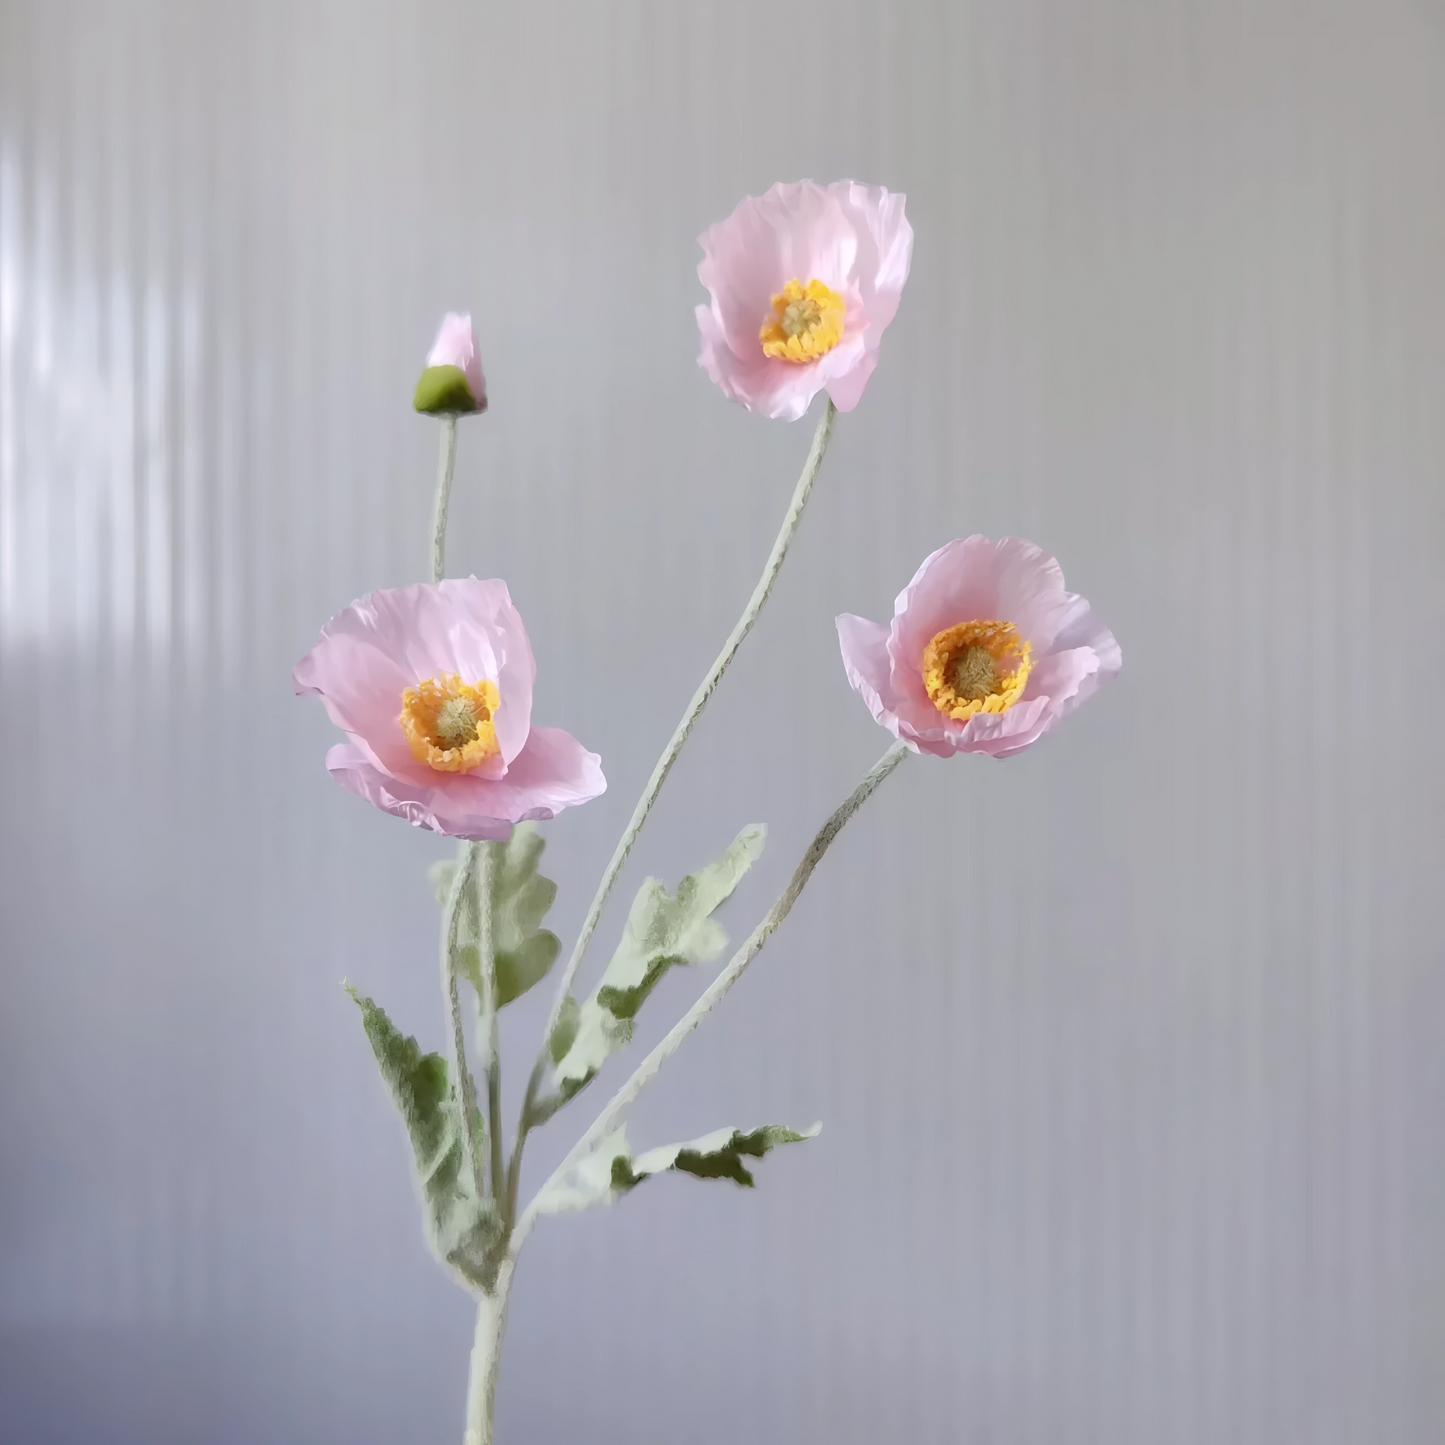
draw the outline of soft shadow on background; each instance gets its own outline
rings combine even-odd
[[[877,4],[91,4],[5,0],[0,13],[0,1436],[11,1442],[381,1442],[459,1438],[471,1307],[424,1252],[403,1140],[340,979],[354,979],[431,1047],[441,1041],[428,863],[449,850],[340,791],[321,766],[333,731],[317,704],[292,699],[288,672],[329,614],[362,592],[423,577],[435,434],[408,399],[442,310],[475,314],[493,409],[463,424],[450,567],[508,579],[539,656],[536,714],[603,754],[610,792],[544,828],[567,938],[658,751],[753,585],[811,435],[728,404],[695,366],[696,234],[777,179],[855,177],[905,191],[917,238],[914,271],[864,403],[844,418],[773,603],[677,767],[597,940],[603,959],[647,873],[675,882],[753,820],[770,824],[769,851],[722,916],[736,938],[772,899],[809,836],[886,743],[843,677],[832,615],[882,616],[927,551],[971,531],[1027,534],[1053,553],[1124,644],[1124,675],[1044,744],[1013,761],[911,759],[834,848],[784,930],[635,1116],[639,1145],[767,1119],[825,1122],[819,1142],[769,1158],[752,1193],[667,1177],[610,1210],[542,1224],[522,1260],[499,1395],[500,1438],[1057,1445],[1427,1445],[1445,1436],[1439,718],[1445,419],[1445,14],[1424,0]],[[671,976],[639,1032],[650,1045],[703,982]],[[533,1148],[534,1184],[590,1117],[579,1102]],[[533,1049],[545,988],[506,1021],[514,1064]]]

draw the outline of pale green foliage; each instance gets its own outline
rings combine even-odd
[[[554,1065],[559,1063],[568,1053],[577,1034],[581,1016],[581,1010],[575,998],[570,995],[564,999],[556,1024],[548,1041],[548,1051]]]
[[[744,1187],[753,1187],[755,1180],[743,1160],[760,1158],[776,1145],[804,1141],[818,1136],[822,1125],[800,1132],[776,1124],[747,1131],[724,1128],[692,1141],[655,1148],[634,1156],[629,1152],[624,1129],[612,1134],[539,1197],[538,1210],[542,1213],[574,1212],[601,1203],[613,1201],[651,1175],[671,1170],[706,1179],[729,1179]]]
[[[504,1006],[522,995],[544,977],[556,959],[560,945],[557,936],[539,926],[555,899],[557,885],[537,871],[545,843],[533,822],[515,825],[510,840],[482,845],[494,850],[492,920],[498,1006]],[[458,913],[457,964],[459,971],[479,990],[479,946],[480,868],[476,885],[470,889]],[[433,865],[429,874],[439,903],[446,905],[459,863],[453,859]]]
[[[650,1175],[672,1169],[706,1179],[727,1178],[744,1187],[754,1187],[754,1178],[742,1161],[746,1158],[761,1158],[776,1145],[804,1141],[816,1137],[821,1130],[820,1123],[801,1133],[775,1124],[748,1131],[723,1129],[684,1144],[665,1146],[648,1151],[627,1163],[614,1159],[612,1170],[614,1184],[629,1188]]]
[[[580,1005],[570,999],[549,1044],[559,1089],[552,1109],[578,1092],[595,1075],[607,1058],[630,1042],[636,1013],[668,968],[713,960],[726,945],[726,933],[710,915],[727,899],[762,850],[766,831],[760,824],[744,828],[722,856],[697,873],[684,878],[672,896],[658,879],[647,878],[633,901],[621,939],[594,994]]]
[[[383,1077],[405,1123],[413,1148],[428,1243],[438,1260],[452,1268],[471,1285],[489,1290],[495,1279],[503,1230],[494,1201],[479,1196],[466,1154],[462,1115],[446,1059],[437,1054],[422,1054],[416,1040],[401,1033],[377,1004],[348,985],[346,989],[361,1009],[364,1026]],[[479,1142],[486,1138],[485,1123],[478,1112],[473,1118]]]

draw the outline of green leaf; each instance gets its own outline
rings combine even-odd
[[[570,1049],[578,1031],[581,1010],[575,999],[570,995],[565,998],[556,1024],[548,1041],[548,1051],[554,1064],[560,1063]]]
[[[595,993],[577,1008],[575,1023],[564,1036],[560,1024],[552,1042],[559,1091],[564,1102],[586,1085],[607,1059],[631,1040],[635,1015],[663,975],[673,966],[712,961],[726,945],[726,933],[710,915],[728,898],[762,850],[766,831],[760,824],[745,827],[722,856],[697,873],[684,878],[672,896],[658,879],[648,878],[635,897],[620,942]],[[566,1048],[557,1047],[564,1037]]]
[[[543,979],[557,958],[561,943],[555,934],[539,927],[556,896],[556,884],[538,872],[538,864],[546,843],[533,823],[516,824],[509,841],[484,844],[493,850],[492,923],[495,955],[498,1007],[514,1001]],[[479,920],[479,883],[463,901],[457,936],[457,967],[480,991]],[[459,863],[454,859],[432,865],[429,876],[439,903],[446,905]]]
[[[455,1270],[467,1283],[489,1290],[495,1281],[503,1241],[501,1224],[494,1201],[479,1196],[467,1158],[461,1111],[445,1057],[422,1053],[415,1039],[402,1034],[374,1001],[346,984],[347,991],[361,1009],[364,1027],[383,1077],[405,1123],[412,1144],[428,1243],[438,1260]],[[479,1112],[473,1115],[480,1147],[484,1147],[485,1125]]]
[[[705,1179],[730,1178],[742,1187],[753,1187],[754,1181],[751,1173],[742,1164],[743,1158],[761,1158],[770,1150],[780,1144],[803,1142],[818,1135],[822,1123],[816,1123],[809,1131],[798,1132],[783,1126],[772,1125],[745,1132],[735,1130],[724,1139],[721,1131],[680,1147],[669,1163],[660,1162],[667,1153],[667,1149],[650,1151],[635,1162],[632,1169],[639,1180],[666,1167]]]
[[[515,825],[511,837],[505,844],[492,844],[497,856],[493,872],[493,927],[499,1007],[514,1001],[543,979],[557,958],[561,943],[555,934],[539,927],[555,899],[558,885],[538,872],[538,863],[546,844],[533,822]]]
[[[538,1202],[539,1213],[572,1212],[617,1199],[647,1177],[670,1170],[705,1179],[729,1179],[743,1187],[753,1187],[754,1179],[743,1160],[761,1157],[777,1145],[805,1141],[818,1135],[822,1124],[801,1132],[773,1124],[748,1131],[724,1128],[696,1140],[656,1148],[635,1156],[629,1154],[624,1130],[618,1130],[569,1171],[567,1177],[545,1190]]]

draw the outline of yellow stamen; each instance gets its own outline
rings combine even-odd
[[[1003,713],[1020,699],[1031,669],[1031,646],[1021,640],[1014,624],[996,620],[977,620],[955,625],[936,634],[924,651],[922,673],[925,690],[939,711],[956,720],[965,720],[979,713]],[[1014,664],[1011,671],[1003,670],[1006,663]]]
[[[846,311],[843,297],[815,278],[805,285],[793,278],[771,300],[773,314],[765,318],[758,336],[767,356],[797,363],[814,361],[835,347],[842,338]]]
[[[499,702],[499,690],[494,682],[484,679],[473,685],[464,683],[456,673],[427,679],[404,691],[399,722],[413,757],[441,772],[468,772],[481,765],[487,758],[500,752],[492,719]]]

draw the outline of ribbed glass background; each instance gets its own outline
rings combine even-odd
[[[776,893],[808,837],[887,743],[845,681],[831,619],[844,609],[882,618],[924,554],[955,535],[1023,533],[1053,552],[1123,642],[1125,672],[1056,735],[1014,761],[911,759],[840,839],[782,932],[634,1117],[640,1146],[761,1120],[825,1121],[820,1141],[766,1160],[755,1193],[667,1177],[590,1216],[543,1221],[522,1259],[502,1368],[500,1440],[1129,1445],[1431,1445],[1445,1436],[1441,668],[1445,518],[1445,12],[1432,0],[986,0],[553,4],[3,2],[0,23],[0,1433],[8,1442],[385,1442],[459,1439],[471,1306],[425,1255],[401,1135],[340,979],[355,980],[432,1048],[442,1037],[427,864],[449,850],[335,788],[321,763],[334,732],[318,705],[291,697],[289,671],[328,615],[362,592],[423,577],[436,436],[408,398],[442,310],[475,314],[493,409],[462,429],[450,566],[508,579],[539,656],[535,714],[603,754],[610,792],[546,827],[557,931],[569,939],[658,750],[753,586],[811,433],[728,404],[695,366],[696,234],[777,179],[856,177],[907,192],[915,269],[864,403],[843,418],[775,599],[677,767],[598,937],[598,967],[643,876],[678,880],[753,820],[770,824],[769,851],[724,914],[740,937]],[[621,1063],[535,1141],[527,1179],[540,1181],[627,1066]],[[508,1011],[509,1100],[516,1104],[547,990]],[[702,985],[679,973],[658,990],[638,1033],[650,1045]]]

